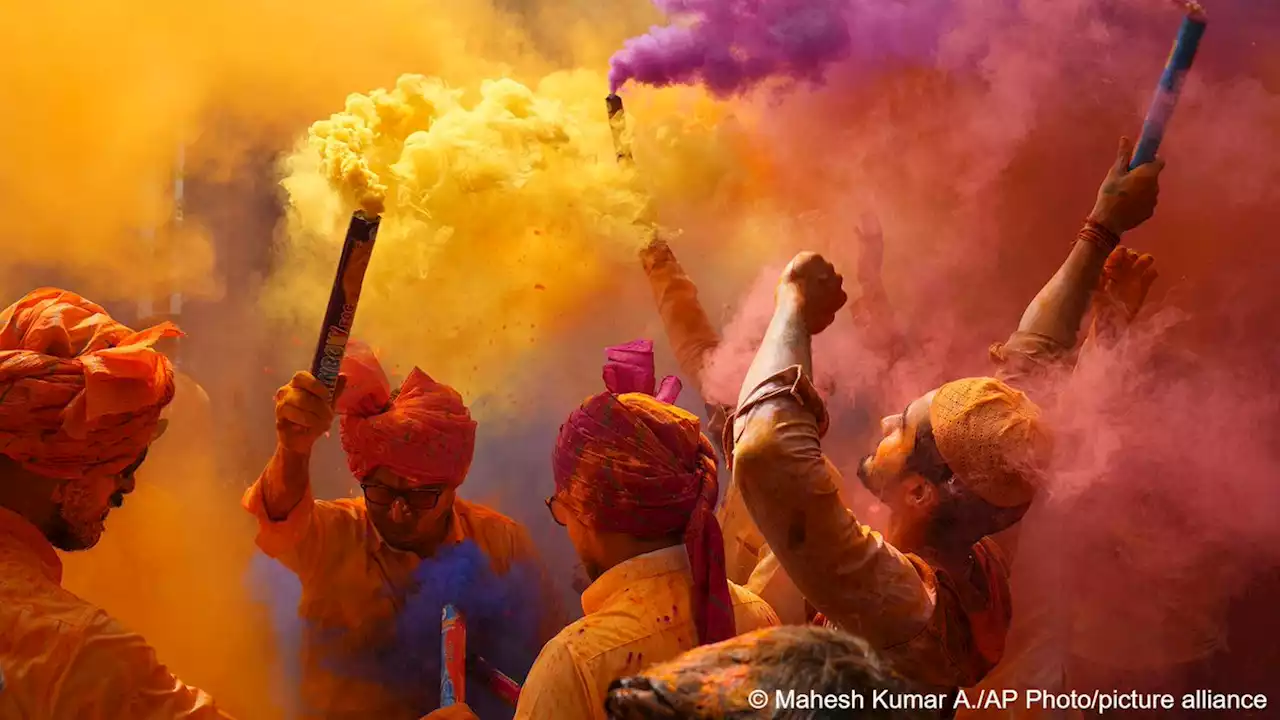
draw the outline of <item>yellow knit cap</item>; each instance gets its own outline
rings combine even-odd
[[[994,378],[968,378],[948,383],[939,388],[930,406],[930,419],[937,448],[959,482],[991,505],[1003,508],[1016,507],[1031,501],[1040,483],[1040,478],[1052,450],[1051,440],[1040,419],[1040,410],[1025,394]]]

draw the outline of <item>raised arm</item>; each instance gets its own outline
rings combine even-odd
[[[702,372],[711,353],[719,346],[721,338],[709,319],[698,298],[697,288],[682,268],[668,244],[660,235],[655,234],[647,246],[642,249],[640,255],[665,331],[682,373],[700,394],[705,402],[711,402],[703,391]]]
[[[872,351],[890,366],[900,358],[906,344],[897,324],[883,283],[882,274],[884,242],[882,229],[877,216],[867,213],[855,230],[860,252],[857,267],[857,277],[860,293],[849,305],[852,318],[862,337]]]
[[[268,517],[275,521],[283,521],[307,497],[310,486],[310,460],[314,444],[332,425],[334,412],[328,397],[327,388],[308,372],[298,372],[289,383],[276,392],[276,415],[277,445],[274,453],[259,479],[261,498]]]
[[[826,412],[812,384],[811,336],[828,326],[846,300],[838,273],[820,256],[804,252],[789,264],[779,285],[774,318],[744,382],[734,426],[733,471],[748,509],[783,568],[812,605],[837,624],[881,648],[908,640],[924,627],[933,611],[933,595],[911,560],[886,544],[880,536],[858,522],[839,498],[839,474],[823,455],[820,438],[826,427]]]
[[[992,347],[992,356],[1002,367],[999,377],[1016,384],[1019,377],[1036,375],[1049,366],[1056,364],[1076,346],[1079,330],[1101,276],[1107,258],[1117,246],[1123,234],[1139,226],[1153,215],[1158,199],[1158,178],[1164,164],[1160,159],[1131,171],[1127,170],[1133,147],[1130,140],[1122,138],[1113,164],[1099,190],[1094,208],[1084,226],[1078,233],[1066,260],[1030,303],[1022,317],[1017,330],[1005,344]]]

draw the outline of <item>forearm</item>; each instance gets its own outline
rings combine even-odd
[[[709,356],[719,345],[720,338],[698,298],[697,288],[667,246],[661,243],[650,246],[642,255],[643,264],[664,329],[682,373],[702,395],[701,375]]]
[[[1108,241],[1118,239],[1113,235],[1099,243],[1091,239],[1091,233],[1107,232],[1092,225],[1086,225],[1080,232],[1065,262],[1031,302],[1021,319],[1017,332],[1045,336],[1064,348],[1071,348],[1075,346],[1081,323],[1090,305],[1093,291],[1098,285],[1109,250],[1103,247]]]
[[[879,278],[862,278],[859,282],[862,291],[858,298],[850,304],[850,310],[853,321],[868,349],[891,365],[901,356],[903,343],[902,334],[897,326],[887,294]]]
[[[812,377],[812,367],[811,336],[805,324],[800,302],[789,287],[783,284],[778,290],[779,296],[774,315],[744,380],[737,403],[740,408],[744,406],[752,393],[769,378],[793,366],[799,366],[804,377]],[[741,426],[742,417],[735,420],[735,428]]]
[[[309,472],[310,454],[296,453],[278,445],[275,452],[258,480],[261,485],[263,502],[268,515],[273,521],[283,521],[302,500],[311,486]]]

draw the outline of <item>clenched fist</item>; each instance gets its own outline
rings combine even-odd
[[[826,259],[816,253],[805,251],[796,255],[783,272],[779,285],[779,298],[797,301],[809,333],[815,335],[827,328],[834,320],[835,315],[848,300],[842,286],[843,278]]]
[[[278,444],[284,449],[301,454],[309,454],[316,441],[330,429],[335,415],[327,388],[309,372],[297,372],[288,384],[280,388],[275,394],[275,413]],[[345,385],[345,378],[340,377],[334,393],[335,399]]]

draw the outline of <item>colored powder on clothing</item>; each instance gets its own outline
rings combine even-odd
[[[339,676],[375,682],[412,701],[425,714],[439,706],[441,662],[441,612],[445,604],[455,605],[467,620],[467,652],[478,654],[501,672],[519,682],[524,678],[540,649],[537,634],[543,608],[530,589],[537,587],[537,568],[518,562],[501,577],[493,572],[488,559],[474,542],[467,541],[438,551],[434,557],[423,560],[414,573],[412,584],[395,619],[392,638],[386,645],[361,649],[357,654],[321,658],[322,667]],[[253,582],[268,599],[272,620],[287,668],[288,692],[296,692],[303,634],[309,631],[307,622],[298,618],[298,602],[301,591],[296,576],[282,566],[259,556],[255,558]],[[467,703],[484,717],[512,717],[513,709],[476,678],[467,677]],[[321,631],[321,635],[345,633],[336,629]]]

